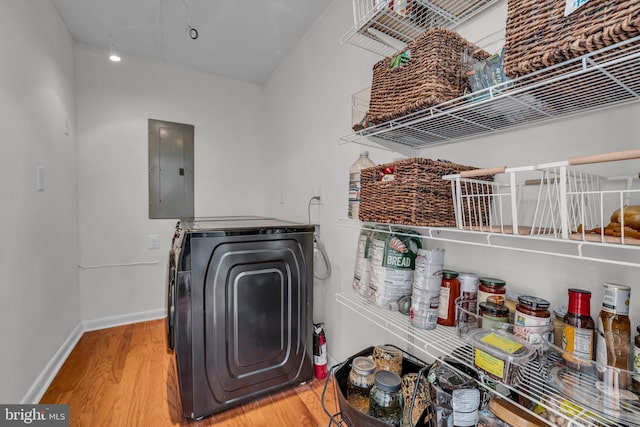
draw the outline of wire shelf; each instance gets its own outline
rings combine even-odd
[[[607,402],[595,385],[598,381],[598,377],[564,367],[561,363],[562,357],[559,351],[550,349],[524,366],[518,374],[522,380],[512,386],[481,379],[481,386],[500,396],[505,396],[512,392],[539,405],[559,419],[563,419],[566,425],[577,426],[596,426],[621,425],[630,422],[634,425],[640,417],[640,406],[624,407],[624,415],[615,409],[607,408]],[[335,294],[337,302],[390,333],[404,342],[421,350],[432,357],[446,362],[446,358],[452,358],[462,364],[474,369],[474,352],[471,346],[457,335],[455,328],[438,326],[431,330],[421,330],[412,326],[408,316],[379,307],[352,291]]]
[[[349,43],[383,56],[389,56],[430,28],[437,27],[453,28],[468,20],[496,2],[497,0],[411,0],[407,1],[371,0],[353,0],[354,19],[355,25],[340,40],[340,44]]]
[[[368,140],[385,147],[389,141],[414,151],[427,146],[443,144],[569,116],[636,102],[640,99],[640,36],[569,61],[491,87],[385,123],[370,127],[343,137],[342,141],[367,145]]]

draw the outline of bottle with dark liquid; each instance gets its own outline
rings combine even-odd
[[[584,290],[572,288],[568,290],[569,298],[568,310],[564,318],[564,326],[562,340],[562,347],[565,351],[563,358],[567,366],[582,371],[590,370],[592,365],[589,361],[594,359],[595,329],[595,324],[590,315],[590,306],[591,292]]]

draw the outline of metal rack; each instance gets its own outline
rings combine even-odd
[[[630,267],[640,267],[639,256],[640,246],[622,245],[597,242],[559,239],[542,235],[527,236],[489,232],[463,230],[451,227],[425,227],[370,223],[362,223],[358,221],[342,218],[337,221],[342,226],[359,229],[363,228],[381,232],[380,226],[388,227],[388,233],[403,234],[400,230],[410,229],[416,231],[424,238],[436,241],[454,242],[469,245],[502,249],[562,257]]]
[[[447,143],[574,115],[637,102],[640,98],[640,36],[566,62],[491,87],[385,123],[363,129],[341,138],[342,142],[378,146],[413,156],[419,148]]]
[[[354,19],[355,25],[340,40],[340,44],[349,43],[383,56],[391,55],[415,38],[430,28],[437,27],[453,28],[466,21],[498,1],[499,0],[409,0],[405,1],[397,0],[353,0]]]
[[[535,360],[526,365],[520,375],[527,378],[526,382],[512,386],[500,384],[481,383],[483,387],[498,395],[508,394],[514,392],[526,399],[534,401],[551,413],[565,420],[567,425],[576,426],[587,426],[610,425],[607,414],[598,414],[583,405],[587,398],[593,399],[596,394],[589,394],[593,387],[587,387],[585,376],[577,372],[564,373],[568,380],[581,385],[579,392],[583,394],[582,398],[571,399],[550,386],[549,376],[561,357],[551,352],[550,355]],[[408,316],[386,310],[366,300],[355,292],[336,293],[336,301],[371,322],[389,332],[406,343],[422,350],[428,355],[441,360],[445,357],[452,357],[461,363],[473,368],[473,350],[467,343],[457,336],[455,328],[439,326],[432,330],[421,330],[412,326]],[[640,408],[635,408],[629,415],[637,418],[640,413]]]
[[[462,230],[472,230],[533,236],[540,235],[556,239],[565,239],[640,246],[639,232],[620,223],[607,225],[612,212],[624,210],[624,206],[640,204],[640,179],[637,172],[627,176],[603,176],[589,172],[579,166],[626,160],[640,160],[640,149],[624,151],[577,157],[565,161],[529,166],[470,170],[442,177],[451,181],[452,195],[457,227]],[[473,178],[484,175],[494,175],[492,180]]]

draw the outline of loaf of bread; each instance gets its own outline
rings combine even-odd
[[[612,215],[610,219],[611,223],[623,224],[620,216],[622,210],[624,223],[625,227],[630,227],[637,231],[640,231],[640,205],[634,205],[632,206],[626,206],[621,209],[616,210]]]

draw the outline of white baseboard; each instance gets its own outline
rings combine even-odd
[[[108,317],[81,322],[77,325],[40,374],[20,403],[23,404],[38,404],[44,394],[67,358],[82,336],[84,332],[102,329],[117,326],[162,318],[166,316],[166,309],[156,309],[137,313]]]
[[[158,309],[135,313],[128,314],[95,319],[82,322],[83,330],[84,332],[108,328],[112,327],[141,322],[158,319],[166,317],[166,309]]]
[[[78,324],[57,351],[25,395],[20,403],[23,404],[37,404],[39,402],[67,358],[80,339],[83,333],[82,324]]]

